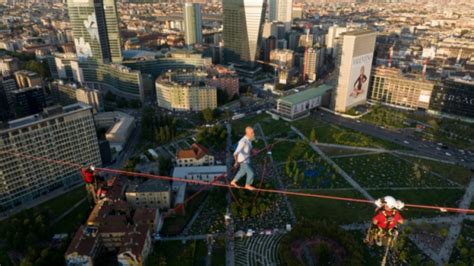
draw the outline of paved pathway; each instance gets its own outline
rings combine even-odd
[[[375,187],[363,188],[368,191],[375,190],[428,190],[459,190],[463,188],[459,187],[455,187],[449,186],[451,187],[438,186],[440,187]],[[351,187],[347,187],[345,188],[307,188],[291,189],[287,189],[288,191],[301,192],[307,191],[308,192],[329,191],[351,191],[355,189]]]
[[[323,152],[321,150],[315,143],[311,142],[309,142],[309,143],[313,150],[317,152],[319,156],[320,156],[327,162],[335,169],[337,173],[344,177],[345,180],[353,187],[358,191],[367,199],[372,201],[375,199],[363,188],[337,164]],[[306,140],[308,139],[296,128],[292,126],[291,125],[291,129],[303,139]]]
[[[235,266],[234,249],[234,222],[232,218],[226,220],[226,232],[225,245],[226,249],[225,253],[226,261],[226,266]],[[231,152],[232,146],[232,131],[231,124],[227,122],[226,126],[227,130],[226,151],[226,155],[227,177],[225,177],[229,179],[231,177],[233,156]],[[230,194],[231,193],[227,193],[227,199],[228,205],[229,207],[232,201]]]
[[[187,235],[188,233],[195,221],[199,216],[207,202],[209,198],[206,195],[206,198],[201,204],[198,209],[194,214],[190,221],[188,223],[185,228],[182,232],[182,235]]]
[[[441,265],[448,263],[454,247],[462,228],[463,222],[467,214],[459,214],[456,220],[450,227],[448,235],[438,255],[440,260],[434,261]],[[469,208],[472,202],[473,197],[474,193],[474,177],[472,177],[470,182],[462,199],[459,205],[459,208]]]

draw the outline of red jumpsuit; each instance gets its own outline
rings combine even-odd
[[[381,210],[383,211],[379,211],[373,219],[373,223],[378,227],[382,229],[386,229],[390,230],[397,226],[397,224],[403,222],[403,218],[398,210],[389,211]]]
[[[90,184],[92,184],[94,181],[94,172],[89,170],[88,168],[84,168],[80,170],[83,177],[84,182]]]

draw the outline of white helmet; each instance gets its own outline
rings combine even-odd
[[[92,171],[95,171],[95,166],[92,165],[88,168]]]
[[[390,196],[385,196],[383,199],[384,203],[390,208],[392,209],[397,208],[398,205],[396,199],[394,197]]]
[[[399,210],[402,210],[403,209],[405,205],[402,201],[398,200],[397,199],[396,204],[397,206],[395,207]]]

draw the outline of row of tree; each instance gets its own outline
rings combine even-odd
[[[58,246],[50,247],[50,240],[53,234],[52,228],[50,227],[49,223],[53,218],[50,210],[34,211],[24,211],[17,214],[2,223],[0,227],[0,245],[2,245],[0,255],[0,265],[20,265],[24,266],[35,265],[41,266],[56,265],[64,265],[64,253],[68,245],[69,240],[62,241]]]
[[[142,116],[141,131],[141,135],[142,139],[160,144],[165,143],[174,139],[177,134],[176,119],[170,117],[166,115],[156,115],[156,114],[153,108],[148,107],[143,109]]]

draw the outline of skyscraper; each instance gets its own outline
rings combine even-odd
[[[291,0],[269,0],[269,20],[272,21],[277,21],[282,22],[288,25],[291,23],[292,17],[292,13],[293,1]]]
[[[374,49],[375,50],[376,32],[368,30],[358,30],[356,31],[347,32],[340,35],[343,37],[342,44],[342,51],[339,62],[339,73],[337,86],[335,96],[335,110],[339,112],[345,112],[353,107],[366,102],[368,88],[371,72]]]
[[[184,19],[185,37],[185,41],[186,45],[193,45],[197,43],[202,43],[202,26],[201,9],[201,5],[197,3],[185,3],[184,10]]]
[[[101,63],[118,63],[122,61],[121,46],[116,6],[115,0],[68,0],[68,13],[70,18],[70,22],[72,26],[77,55],[80,60],[92,59]]]
[[[257,58],[260,49],[262,32],[265,13],[265,0],[223,0],[223,26],[224,54],[226,62],[245,63],[252,66]]]
[[[302,70],[304,80],[315,81],[317,77],[317,60],[318,52],[317,50],[312,48],[308,48],[305,52],[303,59],[303,72]]]

